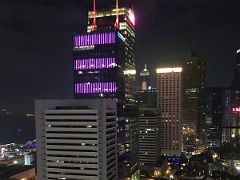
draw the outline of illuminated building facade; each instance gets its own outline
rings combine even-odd
[[[37,100],[35,103],[35,113],[37,149],[37,159],[38,179],[44,180],[57,179],[83,179],[106,180],[118,180],[117,173],[117,129],[116,124],[117,118],[116,114],[117,110],[116,105],[116,101],[112,99],[88,99],[72,100]]]
[[[160,147],[159,140],[160,136],[159,132],[160,126],[160,117],[157,112],[157,108],[140,108],[139,111],[139,155],[140,171],[141,175],[153,174],[154,170],[154,168],[156,165],[157,160],[160,155]]]
[[[202,135],[202,131],[205,117],[204,114],[204,92],[206,84],[205,75],[205,63],[202,59],[197,53],[193,52],[192,51],[191,57],[190,59],[184,62],[183,71],[183,121],[184,127],[192,129],[196,134],[199,139]]]
[[[160,133],[160,146],[162,154],[173,155],[179,155],[182,150],[182,67],[176,67],[174,68],[160,68],[156,70],[157,74],[157,107],[161,116]]]
[[[131,105],[133,101],[134,103],[135,97],[135,78],[136,74],[135,63],[135,19],[134,11],[132,9],[128,8],[117,8],[119,9],[113,8],[115,9],[103,10],[98,10],[97,12],[91,11],[88,12],[88,23],[87,32],[89,33],[97,30],[98,31],[113,30],[117,28],[121,32],[121,36],[120,37],[125,40],[125,45],[124,52],[126,56],[123,57],[124,61],[124,66],[123,66],[125,73],[125,91],[126,103]],[[96,17],[96,26],[94,29],[93,20],[94,22],[94,17]]]
[[[150,86],[149,80],[150,82],[149,76],[150,74],[147,68],[147,67],[146,63],[144,69],[140,71],[140,90],[143,91],[147,91],[149,86]]]
[[[73,46],[74,88],[74,97],[78,99],[83,98],[96,98],[100,97],[109,98],[119,98],[119,100],[123,102],[125,92],[123,68],[124,64],[124,43],[120,36],[120,32],[116,30],[115,31],[95,32],[83,34],[74,34],[73,39]]]
[[[134,11],[129,8],[114,8],[114,9],[99,11],[88,11],[88,25],[86,34],[78,34],[74,35],[74,46],[77,41],[77,46],[73,48],[74,64],[74,94],[75,98],[116,98],[118,102],[117,105],[117,113],[118,119],[117,123],[118,129],[118,169],[119,179],[128,178],[134,179],[137,175],[139,167],[138,158],[138,123],[137,119],[138,115],[138,110],[136,104],[136,93],[135,88],[136,84],[135,55],[135,20]],[[83,40],[84,44],[78,43]]]

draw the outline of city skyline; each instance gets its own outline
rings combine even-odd
[[[21,3],[13,1],[12,2],[2,1],[0,6],[2,27],[0,31],[2,35],[2,40],[0,46],[3,51],[0,64],[2,76],[0,81],[3,85],[0,107],[7,108],[24,112],[32,111],[33,100],[44,98],[70,98],[72,93],[72,79],[71,74],[72,66],[71,59],[72,55],[71,48],[71,40],[72,32],[85,32],[87,10],[92,10],[92,2],[84,1],[66,1],[62,0],[54,2],[38,1],[34,2],[22,1]],[[217,4],[205,1],[202,2],[198,1],[194,3],[189,1],[184,1],[180,3],[173,1],[152,1],[151,4],[144,0],[133,3],[136,14],[137,42],[136,61],[137,70],[140,71],[145,62],[145,57],[147,57],[147,62],[150,73],[156,77],[155,70],[158,66],[174,64],[178,65],[189,57],[192,49],[198,51],[206,60],[208,85],[213,86],[228,86],[233,76],[232,70],[235,60],[235,52],[240,46],[238,42],[240,38],[238,31],[240,27],[237,23],[238,16],[236,8],[239,3],[236,1],[230,2],[222,1]],[[97,1],[97,8],[101,9],[105,2],[111,1]],[[220,27],[222,23],[228,26]],[[154,41],[156,36],[159,41]],[[146,39],[146,31],[149,35]],[[227,36],[222,37],[226,32]],[[205,38],[205,35],[210,36]],[[174,4],[173,8],[170,7]]]
[[[176,0],[56,0],[15,1],[3,0],[0,4],[0,54],[1,89],[0,104],[0,121],[2,129],[0,139],[0,178],[35,179],[88,179],[101,180],[200,179],[240,179],[240,37],[239,10],[240,1],[219,0],[218,3],[208,0],[184,0],[180,2]]]

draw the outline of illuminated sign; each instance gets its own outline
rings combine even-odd
[[[135,27],[135,17],[134,13],[130,8],[128,12],[128,17],[129,19],[133,26],[134,25]]]
[[[178,72],[182,72],[182,68],[180,67],[176,67],[174,68],[158,68],[156,71],[156,73],[167,73]]]
[[[236,53],[240,53],[240,49],[238,49]]]
[[[232,111],[235,113],[240,113],[240,107],[235,107],[237,108],[232,108]]]

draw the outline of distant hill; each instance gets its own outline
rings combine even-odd
[[[13,142],[16,143],[23,143],[29,140],[35,139],[35,124],[34,117],[27,117],[26,115],[16,114],[10,114],[6,112],[0,112],[0,144],[4,144]]]

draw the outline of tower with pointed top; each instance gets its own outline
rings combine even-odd
[[[145,63],[144,69],[140,71],[140,84],[141,82],[140,87],[141,85],[140,90],[142,91],[146,91],[148,88],[150,84],[149,81],[150,80],[149,77],[150,74],[147,68],[147,64]]]

